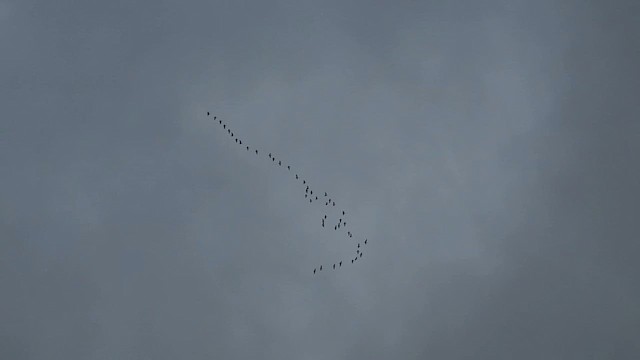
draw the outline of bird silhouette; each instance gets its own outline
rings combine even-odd
[[[236,137],[235,142],[238,143],[238,139]]]
[[[361,258],[363,254],[361,251],[359,255]]]
[[[306,184],[306,180],[303,180],[303,184]]]
[[[367,239],[365,239],[364,244],[367,244]]]
[[[297,174],[295,175],[296,179],[298,179],[298,175]]]
[[[340,268],[342,264],[342,261],[340,261],[339,264]]]
[[[223,129],[226,129],[226,124],[223,124]]]
[[[335,202],[333,202],[333,206],[335,206]]]
[[[325,220],[327,217],[326,213],[324,216]]]
[[[354,261],[352,258],[351,261],[352,265]]]
[[[247,145],[246,150],[249,151],[249,146],[248,147]]]
[[[337,230],[337,226],[334,226],[334,230]]]
[[[258,150],[255,150],[255,153],[258,154]]]
[[[342,214],[345,215],[345,211],[343,209]]]
[[[242,142],[243,141],[239,140],[239,144],[242,144]]]
[[[270,159],[272,157],[271,153],[269,153],[268,156]]]
[[[357,246],[357,248],[360,248],[360,243],[358,243]]]
[[[322,264],[319,269],[321,272],[322,268]]]
[[[211,113],[207,112],[207,116],[211,115],[209,114]]]
[[[328,196],[326,191],[324,194],[324,196]]]
[[[316,273],[316,269],[314,267],[313,273],[315,274]]]
[[[335,269],[335,264],[333,264],[333,269]]]
[[[279,162],[279,166],[281,166],[282,165],[280,160]]]
[[[290,170],[290,166],[287,166],[288,170]]]

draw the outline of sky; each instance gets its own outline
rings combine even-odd
[[[640,352],[640,223],[637,218],[640,195],[640,101],[640,45],[639,6],[637,1],[196,1],[21,1],[0,1],[0,351],[1,359],[620,359],[637,359]],[[328,191],[347,212],[350,231],[370,240],[364,257],[355,264],[313,275],[312,268],[353,257],[353,243],[319,226],[323,208],[304,201],[304,187],[265,157],[246,152],[212,121],[214,115],[228,124],[243,142],[290,164],[319,191]]]

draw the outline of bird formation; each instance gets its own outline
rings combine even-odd
[[[314,195],[314,191],[310,186],[307,181],[294,171],[295,179],[299,181],[305,186],[304,197],[309,200],[309,203],[318,202],[326,207],[328,212],[337,206],[335,200],[325,191],[323,196],[318,194]],[[242,145],[242,140],[235,136],[228,125],[214,115],[213,119],[218,122],[227,133],[237,144]],[[334,232],[343,229],[347,226],[345,210],[340,210],[337,223],[334,226]],[[361,243],[357,241],[356,253],[355,257],[351,258],[351,264],[354,264],[358,259],[362,258],[363,254],[361,247]],[[276,160],[276,156],[271,153],[268,153],[267,157],[271,159],[271,163],[280,167],[284,166],[281,159]],[[344,261],[340,260],[332,264],[331,268],[334,270],[341,268]],[[324,229],[329,217],[325,214],[321,220],[321,227]],[[320,265],[313,269],[313,274],[323,270],[323,265]],[[345,236],[349,239],[353,238],[354,234],[350,231],[345,231]],[[245,144],[246,152],[251,150],[250,146]],[[291,172],[291,165],[285,164],[288,171]],[[260,153],[258,149],[253,149],[256,156]],[[366,245],[369,241],[365,238],[362,244]],[[207,116],[210,116],[210,112],[207,112]]]

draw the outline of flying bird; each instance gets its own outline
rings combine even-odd
[[[321,272],[322,268],[322,264],[319,269]]]
[[[358,243],[357,246],[357,248],[360,248],[360,243]]]
[[[226,124],[223,124],[223,129],[226,129]]]
[[[335,264],[333,264],[333,269],[335,269]]]
[[[335,202],[333,202],[333,206],[335,206]]]
[[[343,209],[342,214],[345,215],[345,211]]]
[[[363,254],[361,251],[359,255],[361,258]]]
[[[341,268],[342,261],[341,262],[340,260],[339,265]]]
[[[315,274],[316,273],[316,269],[314,267],[313,273]]]
[[[255,153],[258,154],[258,150],[255,150]]]
[[[279,166],[281,166],[281,161],[279,161]]]
[[[365,239],[364,244],[367,244],[367,239]]]
[[[209,114],[211,113],[207,112],[207,116],[211,115]]]
[[[328,196],[326,191],[324,195],[324,196]]]

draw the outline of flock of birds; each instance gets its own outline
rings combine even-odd
[[[305,199],[308,199],[310,203],[318,202],[327,207],[328,211],[335,210],[336,204],[335,200],[325,191],[323,196],[321,192],[316,191],[314,196],[314,191],[305,179],[295,172],[291,172],[291,165],[283,164],[281,160],[271,153],[268,153],[268,157],[271,161],[271,163],[280,167],[285,166],[290,173],[295,175],[295,179],[300,182],[305,187],[304,194]],[[260,156],[259,150],[252,148],[237,137],[227,124],[223,123],[217,116],[212,117],[227,133],[236,143],[246,149],[247,152],[255,152],[255,155]],[[334,231],[343,231],[348,239],[354,239],[354,234],[349,230],[344,230],[347,226],[346,215],[346,210],[338,211],[337,222],[333,225]],[[368,239],[356,241],[355,257],[349,259],[352,265],[359,259],[363,257],[363,249],[368,243]],[[328,223],[328,217],[325,213],[321,220],[321,226],[326,229],[330,229],[331,226]],[[343,264],[343,259],[332,264],[332,269],[335,270],[341,268]],[[322,264],[313,269],[313,274],[323,270]],[[210,116],[210,112],[207,112],[207,116]]]

